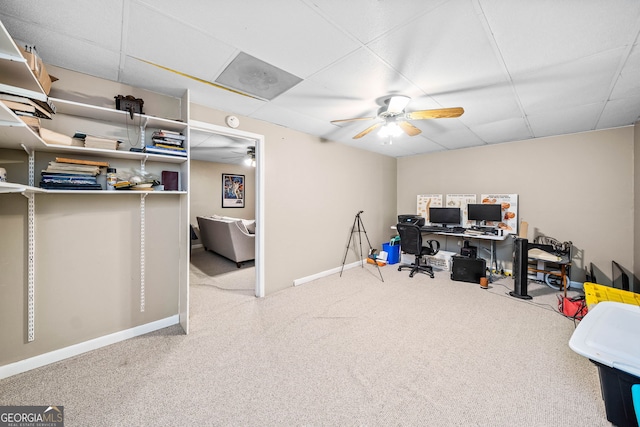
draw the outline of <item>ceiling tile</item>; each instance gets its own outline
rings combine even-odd
[[[66,40],[75,37],[82,39],[85,43],[115,52],[120,51],[123,16],[123,0],[113,0],[108,2],[98,1],[92,1],[90,5],[85,3],[81,6],[75,0],[57,0],[53,1],[38,2],[36,6],[33,2],[7,1],[2,2],[2,15],[15,16],[19,18],[17,22],[10,20],[3,19],[4,24],[11,35],[15,38],[19,38],[28,43],[32,43],[30,39],[38,40],[37,46],[44,40],[39,37],[30,38],[29,33],[37,30],[48,35],[51,43],[55,43],[58,36],[68,36],[60,40]]]
[[[591,104],[571,108],[563,110],[552,110],[529,115],[528,119],[535,137],[543,137],[575,133],[590,130],[594,130],[596,122],[603,108],[603,104]]]
[[[527,115],[545,111],[551,108],[564,110],[569,107],[600,102],[608,97],[620,56],[622,50],[618,49],[538,70],[534,73],[514,77],[514,85]]]
[[[448,0],[431,1],[417,0],[404,0],[399,8],[399,3],[379,1],[372,7],[371,0],[351,0],[347,2],[343,0],[314,0],[313,5],[324,15],[340,27],[344,28],[361,42],[365,44],[398,27],[406,24],[427,11],[437,8]]]
[[[428,95],[435,95],[442,92],[506,82],[506,77],[490,43],[485,34],[484,29],[470,1],[456,1],[447,3],[429,13],[424,15],[369,45],[372,50],[420,88]]]
[[[138,3],[131,3],[128,30],[126,40],[126,51],[129,56],[152,62],[156,64],[212,82],[237,53],[237,49],[183,23]],[[149,31],[150,26],[160,29],[170,29],[170,31]],[[179,45],[180,49],[167,49],[167,46]]]
[[[633,45],[633,47],[619,75],[609,99],[615,99],[631,97],[636,97],[640,95],[640,44]]]
[[[581,58],[633,43],[640,13],[640,2],[632,0],[582,1],[537,0],[539,1],[515,0],[506,2],[502,0],[479,0],[480,6],[485,15],[503,58],[510,73],[523,73]]]
[[[305,78],[359,47],[358,43],[303,2],[263,2],[219,1],[193,8],[185,8],[183,3],[170,0],[153,0],[145,3],[165,13],[170,17],[180,17],[183,21],[223,42],[301,78]]]
[[[508,142],[532,138],[533,137],[526,121],[522,118],[513,118],[509,119],[499,120],[495,122],[485,122],[475,126],[471,126],[471,131],[486,143],[491,144]]]
[[[640,121],[640,112],[637,107],[640,103],[640,95],[637,96],[622,98],[607,102],[597,125],[597,129],[603,129],[615,127],[631,125]]]

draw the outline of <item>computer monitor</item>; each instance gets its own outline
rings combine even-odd
[[[460,208],[456,207],[455,208],[449,207],[429,207],[429,220],[432,224],[451,225],[461,225],[461,212]]]
[[[501,221],[502,217],[501,204],[467,204],[467,214],[468,220],[481,221]]]

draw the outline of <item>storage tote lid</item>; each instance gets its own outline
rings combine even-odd
[[[570,348],[577,353],[592,360],[635,376],[640,377],[640,306],[610,301],[602,301],[595,305],[580,322],[574,331],[569,342]]]

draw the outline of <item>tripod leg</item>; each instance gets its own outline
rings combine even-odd
[[[361,228],[361,222],[360,215],[359,213],[356,217],[358,230],[358,235],[360,252],[361,266],[363,269],[364,267],[363,252],[362,247]]]
[[[365,228],[359,215],[358,216],[358,220],[359,222],[358,226],[359,230],[361,226],[361,228],[364,233],[368,243],[370,252],[373,249],[369,239]],[[374,263],[379,273],[382,282],[384,282],[384,280],[379,267],[376,260],[374,260]]]
[[[354,231],[355,231],[357,216],[354,219],[354,221],[346,248],[342,264],[341,273],[340,271],[340,276],[341,278],[342,274],[346,260],[348,253],[349,248],[351,244],[351,240],[353,236]]]

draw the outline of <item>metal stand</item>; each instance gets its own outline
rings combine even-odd
[[[360,251],[360,258],[363,269],[364,267],[361,232],[364,232],[366,238],[369,245],[369,254],[373,249],[370,242],[365,228],[360,215],[364,211],[359,211],[355,216],[350,235],[349,240],[347,244],[345,254],[343,260],[340,276],[341,277],[351,243],[352,238],[354,233],[357,232],[359,241]],[[384,282],[381,272],[377,263],[374,259],[374,264],[378,270],[382,282]],[[355,238],[354,241],[355,244]]]

